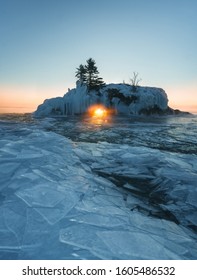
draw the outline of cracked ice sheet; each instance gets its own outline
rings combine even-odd
[[[177,259],[178,255],[174,254],[174,253],[167,249],[154,239],[150,234],[148,235],[144,233],[136,231],[137,232],[125,231],[103,231],[96,233],[105,244],[114,257],[117,256],[121,259]]]
[[[115,175],[123,176],[122,178],[133,180],[134,186],[131,186],[131,190],[137,187],[139,181],[144,181],[144,186],[148,183],[147,187],[153,188],[151,195],[154,195],[160,192],[169,197],[168,200],[176,201],[170,209],[179,220],[181,215],[177,216],[176,212],[183,212],[186,210],[192,212],[196,212],[197,208],[197,200],[195,199],[197,190],[196,182],[197,180],[196,157],[193,155],[175,154],[167,152],[163,152],[145,147],[133,147],[125,145],[111,144],[102,142],[97,144],[86,143],[78,144],[78,149],[81,148],[91,164],[92,170],[109,178]],[[103,157],[92,157],[92,151],[94,149],[103,155]],[[190,217],[190,221],[194,221],[194,225],[196,220]],[[81,159],[83,162],[83,157]]]
[[[67,193],[62,201],[54,206],[56,207],[48,208],[50,207],[40,208],[39,207],[35,208],[36,211],[41,214],[41,215],[48,223],[52,225],[57,223],[67,215],[70,211],[70,210],[74,208],[78,201],[79,201],[80,197],[78,194],[73,192],[67,191]]]
[[[34,207],[53,207],[66,197],[65,196],[65,195],[60,192],[55,190],[55,188],[51,188],[55,185],[50,186],[50,182],[46,182],[46,184],[39,184],[30,188],[28,187],[21,189],[15,193],[19,197],[29,205],[29,206]]]
[[[140,258],[149,259],[177,259],[181,257],[187,259],[187,258],[194,259],[197,253],[197,247],[196,242],[191,239],[188,234],[189,232],[184,228],[175,224],[172,222],[164,220],[156,220],[152,218],[144,216],[138,213],[132,213],[130,216],[131,223],[127,230],[128,231],[123,231],[127,228],[124,225],[124,230],[104,231],[100,231],[96,233],[102,240],[113,254],[118,256],[124,259],[142,259]]]
[[[26,157],[20,157],[9,162],[21,163],[21,167],[16,171],[13,164],[14,175],[10,179],[11,191],[18,189],[12,197],[7,194],[5,201],[7,207],[4,218],[8,222],[0,228],[2,234],[6,232],[12,243],[1,235],[7,246],[21,246],[22,250],[33,258],[37,258],[43,250],[47,252],[52,245],[47,241],[49,237],[55,244],[53,249],[58,250],[61,243],[75,248],[77,247],[91,252],[99,258],[138,258],[154,258],[154,250],[146,250],[144,255],[142,248],[143,241],[148,235],[148,241],[157,247],[155,258],[159,255],[163,247],[163,257],[168,258],[191,258],[197,256],[194,237],[190,230],[186,231],[180,226],[155,219],[139,214],[135,216],[128,206],[130,200],[125,200],[124,193],[117,189],[109,180],[95,175],[87,165],[86,159],[89,163],[97,164],[100,169],[109,166],[114,167],[123,174],[128,175],[128,168],[131,174],[135,173],[136,177],[149,178],[158,169],[165,178],[165,169],[159,169],[167,164],[169,168],[173,166],[176,170],[172,173],[175,181],[176,171],[180,172],[179,168],[179,162],[167,162],[167,156],[163,153],[146,148],[135,148],[127,146],[100,143],[96,145],[86,144],[77,144],[78,152],[74,153],[75,148],[71,141],[52,133],[41,132],[37,130],[27,136],[22,137],[11,144],[12,152],[16,148],[17,152],[31,150]],[[15,206],[18,199],[18,205],[23,202],[24,216],[20,214],[14,215],[11,209]],[[61,257],[68,257],[62,248],[61,254],[55,251],[53,255]],[[195,202],[191,194],[188,199],[192,206]],[[17,178],[24,180],[19,189]],[[88,253],[84,251],[79,258],[86,258]],[[15,217],[17,222],[21,218],[21,223],[14,223]],[[183,192],[188,194],[186,185]],[[37,157],[39,149],[42,157]],[[131,240],[136,241],[136,246],[132,244]],[[36,157],[30,156],[36,151]],[[127,248],[133,249],[131,254]],[[58,239],[60,229],[60,244]],[[128,245],[125,238],[129,238]],[[136,200],[130,203],[137,204]],[[195,220],[192,216],[189,220]],[[137,247],[141,250],[137,253]],[[19,235],[24,238],[18,239]],[[21,245],[20,239],[24,241]],[[188,249],[191,252],[189,256]]]
[[[3,142],[3,145],[11,145],[13,151],[16,150],[16,159],[6,159],[6,164],[2,165],[1,171],[6,179],[2,181],[2,187],[8,186],[13,192],[17,189],[15,195],[27,204],[27,206],[33,207],[51,224],[55,224],[65,216],[75,205],[79,199],[79,194],[76,193],[79,189],[79,193],[84,192],[88,189],[89,184],[86,178],[78,175],[82,173],[84,177],[87,173],[80,167],[80,162],[72,151],[71,141],[52,133],[46,133],[37,130],[34,131],[24,138],[20,137],[20,140],[17,141],[17,136],[15,142],[10,142],[8,139]],[[15,203],[11,198],[8,205],[12,206],[12,202]],[[72,166],[77,163],[78,167],[72,168]],[[39,161],[37,161],[37,155],[39,155]],[[44,144],[47,140],[47,145]],[[54,148],[54,143],[56,144]]]
[[[23,229],[24,225],[23,223],[23,219],[21,219],[21,216],[16,213],[5,207],[1,207],[0,218],[0,251],[7,250],[19,250],[21,249],[21,245],[22,237],[20,234]]]
[[[120,229],[106,230],[107,226],[103,224],[104,220],[101,219],[99,222],[102,226],[98,228],[98,223],[95,227],[89,224],[90,222],[92,225],[92,220],[86,221],[86,225],[81,224],[74,225],[61,230],[60,233],[60,242],[62,242],[80,248],[89,250],[93,254],[98,257],[102,258],[119,259],[178,259],[181,254],[184,258],[184,254],[188,254],[190,248],[187,248],[187,242],[185,246],[167,240],[160,235],[156,236],[155,234],[147,233],[135,228],[129,228],[125,231]],[[82,224],[85,220],[81,220]]]
[[[94,255],[99,258],[104,259],[109,259],[113,256],[109,252],[108,248],[106,246],[103,242],[96,234],[100,229],[94,226],[89,225],[77,224],[60,230],[59,238],[60,242],[71,245],[71,246],[75,246],[81,249],[85,249],[89,251]]]
[[[81,213],[75,217],[70,219],[70,221],[75,222],[82,224],[93,225],[101,228],[106,227],[110,228],[119,227],[125,226],[126,228],[128,225],[128,218],[123,216],[107,215],[98,214],[94,213]]]

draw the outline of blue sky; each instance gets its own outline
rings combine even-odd
[[[75,71],[79,64],[84,63],[90,57],[96,60],[99,71],[105,82],[128,82],[134,70],[139,73],[142,85],[163,87],[166,91],[172,104],[176,107],[181,106],[197,106],[197,19],[196,15],[197,7],[197,0],[191,0],[82,0],[0,0],[0,107],[12,106],[35,107],[45,99],[54,96],[62,96],[70,88],[75,87]]]

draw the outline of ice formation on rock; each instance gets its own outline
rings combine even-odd
[[[35,113],[37,117],[47,116],[51,114],[56,115],[68,115],[81,114],[86,112],[90,105],[95,104],[102,104],[109,108],[115,109],[117,113],[132,115],[146,114],[155,113],[160,113],[165,112],[168,108],[168,100],[167,95],[163,89],[152,87],[137,87],[137,91],[133,91],[133,86],[126,84],[108,84],[103,87],[98,91],[92,90],[88,92],[87,86],[79,83],[78,82],[76,88],[68,91],[63,97],[59,97],[45,100],[43,104],[39,105]]]

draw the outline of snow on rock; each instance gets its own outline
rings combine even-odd
[[[102,104],[109,108],[115,109],[117,113],[132,115],[145,114],[160,113],[165,112],[168,108],[168,100],[167,95],[163,89],[152,87],[138,87],[135,91],[131,85],[123,84],[110,84],[106,85],[98,91],[92,90],[88,92],[87,86],[77,83],[76,88],[68,91],[63,97],[59,97],[45,100],[43,104],[39,105],[35,113],[35,117],[41,117],[51,115],[69,115],[80,114],[85,113],[90,106],[94,104]]]

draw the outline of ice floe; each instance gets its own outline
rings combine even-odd
[[[196,235],[197,217],[196,155],[190,154],[178,154],[142,146],[133,146],[126,144],[114,144],[103,141],[96,143],[74,142],[62,136],[52,132],[47,132],[34,126],[16,134],[5,133],[0,143],[0,258],[27,259],[168,259],[197,259]]]

